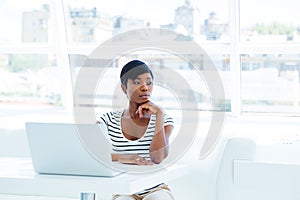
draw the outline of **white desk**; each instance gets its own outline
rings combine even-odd
[[[0,194],[25,195],[45,196],[60,197],[79,198],[81,193],[86,192],[91,193],[95,193],[97,199],[101,198],[111,198],[112,194],[129,194],[137,192],[149,187],[156,185],[162,182],[166,182],[174,179],[187,173],[182,166],[177,166],[173,165],[166,169],[158,171],[154,173],[144,174],[129,174],[125,173],[114,177],[98,177],[76,176],[46,175],[37,174],[33,171],[31,161],[30,159],[0,158]]]

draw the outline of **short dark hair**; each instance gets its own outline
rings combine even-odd
[[[121,83],[126,86],[127,84],[128,79],[134,80],[135,79],[140,75],[146,73],[150,73],[150,74],[153,79],[153,74],[148,65],[143,62],[139,60],[133,60],[124,65],[121,71],[120,75]]]

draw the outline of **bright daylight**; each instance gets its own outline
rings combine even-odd
[[[299,200],[300,160],[300,3],[295,0],[263,0],[259,1],[235,0],[125,0],[121,1],[89,0],[0,0],[0,200],[175,200],[283,200]]]

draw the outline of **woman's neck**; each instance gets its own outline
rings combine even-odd
[[[138,125],[138,127],[143,127],[143,128],[147,127],[148,124],[150,120],[150,117],[140,118],[138,113],[136,112],[139,106],[140,105],[132,102],[130,102],[129,105],[128,109],[125,110],[123,114],[122,119],[124,123],[122,124],[133,124],[131,123]],[[140,132],[144,133],[145,132],[144,128],[143,131]],[[134,128],[137,129],[138,131],[138,128]]]
[[[126,110],[128,115],[133,119],[134,118],[138,118],[138,114],[136,112],[139,106],[139,104],[133,102],[129,102],[129,106],[127,110]]]
[[[134,120],[144,120],[150,118],[150,114],[148,117],[148,115],[144,115],[144,117],[140,118],[138,113],[137,112],[138,109],[141,104],[140,104],[133,102],[129,102],[129,106],[125,113],[126,114],[125,116],[129,117]]]

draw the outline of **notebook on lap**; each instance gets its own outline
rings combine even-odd
[[[104,130],[97,124],[74,124],[52,123],[44,123],[28,122],[26,125],[26,131],[34,170],[38,173],[49,174],[72,175],[97,176],[103,176],[108,177],[115,176],[123,172],[123,171],[110,167],[111,162],[111,146],[105,135]]]

